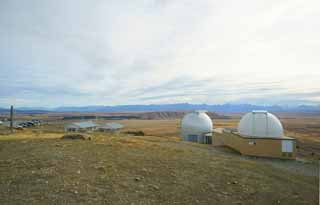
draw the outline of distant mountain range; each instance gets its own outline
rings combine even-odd
[[[254,110],[267,110],[271,112],[299,112],[320,113],[320,105],[313,106],[311,105],[302,105],[293,107],[276,105],[270,106],[266,106],[247,104],[223,104],[219,105],[197,104],[182,103],[178,104],[162,104],[140,105],[128,105],[106,106],[92,106],[70,107],[58,107],[54,108],[36,107],[18,107],[14,110],[19,113],[34,113],[57,112],[139,112],[172,111],[177,111],[200,110],[206,110],[211,112],[226,113],[242,112],[246,112]],[[0,108],[0,112],[7,112],[10,110],[5,108]]]

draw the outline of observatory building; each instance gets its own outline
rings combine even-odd
[[[189,113],[184,116],[181,122],[181,136],[184,141],[187,141],[196,142],[204,144],[211,144],[212,142],[212,127],[213,129],[212,121],[209,116],[205,113],[207,111],[195,111],[190,113]]]
[[[280,158],[294,159],[296,155],[296,142],[294,138],[284,136],[284,133],[282,125],[279,119],[274,115],[266,111],[252,111],[252,112],[245,114],[241,119],[238,125],[238,132],[233,132],[229,130],[225,129],[219,130],[220,134],[215,135],[213,142],[214,145],[220,145],[229,147],[239,152],[244,155],[257,156]]]
[[[262,137],[279,138],[283,137],[283,128],[281,123],[277,117],[272,114],[267,112],[268,111],[252,111],[252,112],[245,114],[241,119],[238,125],[238,131],[241,136],[254,137]]]

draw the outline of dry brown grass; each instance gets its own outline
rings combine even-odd
[[[286,135],[291,136],[297,139],[299,148],[298,151],[298,157],[319,158],[320,154],[320,116],[307,114],[285,113],[281,113],[276,115],[279,116],[284,126]],[[176,119],[177,120],[120,120],[118,122],[126,126],[123,131],[142,131],[148,135],[157,136],[179,136],[180,120]],[[38,132],[45,133],[64,133],[64,124],[72,122],[73,121],[61,121],[63,115],[80,115],[80,113],[49,113],[51,114],[25,115],[16,116],[17,119],[26,119],[37,118],[45,120],[46,123],[39,127],[32,129]],[[236,128],[242,114],[236,113],[238,114],[232,114],[230,119],[215,119],[213,123],[215,128],[221,127],[228,128]],[[85,113],[88,115],[106,115],[102,113]],[[7,133],[0,125],[0,133]],[[99,120],[100,123],[104,123],[109,121],[103,120]]]
[[[187,143],[181,143],[179,136],[179,120],[123,120],[117,121],[127,127],[121,132],[142,130],[148,136],[140,137],[131,136],[121,133],[92,133],[93,137],[92,141],[63,141],[59,139],[64,133],[63,128],[65,123],[72,122],[59,120],[59,115],[42,115],[48,122],[39,127],[18,131],[13,135],[0,135],[0,198],[1,204],[46,204],[50,203],[63,204],[172,204],[233,204],[275,204],[279,202],[283,204],[318,204],[318,178],[296,173],[264,163],[259,163],[252,158],[247,159],[224,150],[220,152],[214,150],[210,146]],[[286,135],[295,137],[298,141],[298,156],[309,159],[318,158],[320,154],[320,138],[319,134],[320,116],[290,115],[279,115],[286,131]],[[234,116],[230,119],[214,119],[214,127],[221,127],[236,128],[240,116]],[[317,168],[313,165],[308,165],[312,170]],[[8,130],[1,127],[0,133]],[[22,116],[27,120],[31,116]],[[99,121],[103,123],[108,121]]]
[[[92,141],[74,140],[61,140],[62,133],[44,133],[27,130],[9,136],[0,136],[0,199],[2,204],[163,204],[304,204],[318,204],[318,190],[317,186],[318,178],[310,177],[276,168],[267,164],[259,163],[253,159],[247,159],[237,155],[215,151],[212,146],[189,143],[183,143],[176,137],[156,137],[150,136],[138,137],[130,136],[119,133],[110,134],[106,133],[91,133]]]
[[[291,115],[283,117],[281,120],[283,124],[286,131],[286,136],[291,136],[297,139],[298,145],[299,146],[298,153],[301,156],[309,158],[320,158],[320,116],[303,116],[294,114],[296,115]]]
[[[120,123],[126,126],[125,127],[124,131],[135,130],[139,130],[143,131],[146,135],[161,136],[178,136],[179,134],[180,121],[178,120],[122,120]]]

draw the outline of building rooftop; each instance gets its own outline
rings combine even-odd
[[[106,129],[112,129],[110,130],[115,129],[120,129],[124,127],[122,124],[112,122],[110,123],[106,123],[105,125],[99,126],[99,128]]]
[[[75,126],[81,128],[87,128],[94,127],[98,126],[98,125],[91,121],[85,121],[83,122],[77,122],[71,123],[71,126]]]

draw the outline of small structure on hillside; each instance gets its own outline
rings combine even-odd
[[[97,127],[97,130],[105,132],[116,131],[123,128],[124,126],[122,124],[111,122],[112,123],[107,123],[103,125]]]
[[[31,122],[35,125],[41,125],[42,121],[38,119],[32,119]]]
[[[296,142],[294,138],[284,136],[283,128],[281,123],[279,119],[274,115],[266,111],[252,111],[252,112],[245,114],[241,119],[238,125],[238,132],[234,132],[226,129],[217,130],[213,140],[213,145],[220,145],[227,146],[245,155],[258,156],[280,158],[294,159],[296,155]]]
[[[84,121],[82,122],[76,122],[65,125],[65,128],[64,126],[65,131],[74,131],[72,132],[81,131],[90,131],[97,130],[95,129],[99,126],[97,124],[91,121]]]
[[[190,113],[189,113],[184,116],[181,122],[181,136],[184,141],[188,141],[201,143],[206,144],[211,144],[212,142],[212,130],[213,126],[212,121],[209,116],[205,113],[207,111],[195,111]]]

